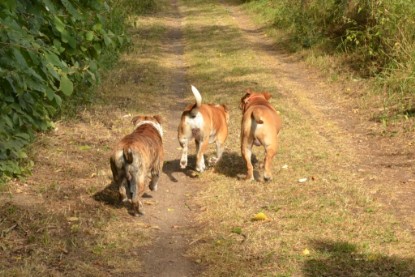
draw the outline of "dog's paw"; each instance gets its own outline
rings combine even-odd
[[[215,165],[218,161],[219,159],[215,157],[211,157],[209,160],[209,165]]]
[[[272,174],[269,172],[264,172],[263,178],[265,182],[266,181],[267,182],[272,180]]]
[[[246,180],[244,181],[255,181],[255,179],[253,175],[252,176],[248,175],[246,175],[244,179]]]
[[[272,180],[272,176],[263,175],[265,176],[263,177],[265,182],[268,182]]]
[[[180,161],[180,165],[181,169],[185,169],[187,166],[187,161]]]
[[[199,166],[200,165],[196,166],[196,171],[201,173],[205,171],[205,165]]]
[[[141,210],[140,209],[137,213],[137,211],[133,211],[131,214],[135,217],[144,216],[145,214],[145,212]]]
[[[157,191],[158,188],[158,184],[156,183],[157,184],[150,183],[149,185],[149,189],[152,191]]]

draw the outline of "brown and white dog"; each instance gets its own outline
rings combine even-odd
[[[120,140],[116,146],[113,154],[110,159],[110,163],[114,181],[118,187],[119,191],[120,201],[124,202],[131,198],[133,213],[134,215],[143,214],[142,208],[143,206],[140,200],[145,190],[145,182],[149,173],[152,177],[148,187],[153,191],[157,190],[157,186],[160,173],[162,169],[164,156],[162,140],[163,134],[161,123],[161,118],[159,115],[151,116],[146,116],[140,115],[133,118],[132,121],[135,127],[134,131]]]
[[[224,143],[228,134],[228,128],[229,114],[228,109],[225,105],[209,104],[202,104],[202,98],[200,92],[193,86],[190,87],[196,100],[195,104],[188,105],[182,113],[180,123],[178,129],[178,139],[182,149],[182,153],[180,161],[180,165],[182,169],[186,168],[188,161],[188,146],[190,140],[195,139],[197,155],[196,156],[196,170],[200,172],[204,171],[206,167],[204,158],[204,154],[207,149],[209,143],[216,142],[216,158],[211,158],[210,163],[216,163],[222,156],[224,149]]]
[[[267,92],[260,93],[249,90],[241,99],[240,107],[243,112],[241,131],[241,151],[247,167],[247,180],[254,180],[253,169],[251,158],[253,145],[259,146],[263,145],[265,149],[265,162],[264,178],[266,181],[272,179],[271,166],[272,160],[277,151],[278,141],[278,137],[282,124],[279,114],[268,101],[271,97],[271,94]]]

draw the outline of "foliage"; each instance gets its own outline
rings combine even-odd
[[[388,99],[393,99],[401,105],[403,110],[410,110],[414,108],[415,102],[413,91],[415,84],[415,35],[415,7],[411,0],[275,0],[254,0],[247,4],[268,17],[272,13],[271,21],[276,28],[288,30],[294,48],[308,48],[318,46],[331,54],[339,53],[346,53],[351,67],[363,77],[377,77],[383,93],[385,91]]]
[[[48,130],[52,125],[51,117],[59,110],[63,102],[71,96],[79,85],[90,85],[96,83],[98,76],[99,60],[105,51],[116,51],[127,41],[122,28],[115,33],[109,28],[113,11],[110,7],[111,1],[91,0],[87,1],[75,0],[37,0],[33,1],[23,0],[9,0],[0,2],[0,158],[0,180],[4,180],[8,176],[18,175],[24,173],[22,167],[27,157],[25,148],[34,138],[36,132]]]

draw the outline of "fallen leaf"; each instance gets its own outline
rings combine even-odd
[[[91,146],[87,145],[82,145],[77,148],[82,151],[86,151],[91,149]]]
[[[236,234],[240,234],[239,235],[243,232],[242,231],[241,227],[235,227],[233,228],[232,228],[231,232]]]
[[[262,212],[258,212],[260,213],[255,214],[253,218],[252,219],[252,220],[257,221],[266,220],[269,218]]]
[[[72,222],[79,221],[79,218],[77,217],[69,217],[68,216],[67,221]]]
[[[305,257],[306,256],[310,255],[310,252],[307,248],[303,250],[302,253]]]
[[[152,226],[150,224],[139,222],[135,223],[136,228],[137,227],[145,228],[149,228]]]
[[[174,225],[170,228],[174,229],[178,229],[183,227],[184,226]]]

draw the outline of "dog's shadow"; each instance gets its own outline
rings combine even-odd
[[[228,177],[240,179],[241,180],[245,178],[246,174],[246,166],[245,162],[239,153],[235,152],[224,152],[221,159],[214,165],[215,172],[222,174]],[[252,163],[254,167],[254,176],[255,180],[260,180],[261,178],[260,174],[258,170],[258,160],[254,153],[252,156]]]
[[[94,194],[93,197],[96,201],[105,203],[105,204],[119,208],[121,208],[123,205],[120,203],[119,198],[118,188],[114,181],[110,183],[104,189]]]
[[[246,166],[244,161],[239,153],[233,152],[224,152],[220,160],[215,164],[210,164],[206,161],[207,167],[206,171],[212,169],[217,173],[224,175],[228,177],[240,179],[244,179],[246,175]],[[188,166],[184,169],[180,168],[180,160],[177,159],[173,160],[165,161],[163,168],[163,172],[167,175],[172,182],[178,182],[178,180],[175,176],[175,173],[184,173],[187,177],[192,178],[198,178],[199,174],[195,170],[196,159],[196,155],[189,155],[188,160]],[[252,158],[252,162],[254,166],[254,176],[255,180],[260,180],[261,178],[260,174],[257,168],[258,166],[258,161],[257,157],[253,153]],[[211,155],[205,155],[205,160],[208,161]]]
[[[129,214],[133,215],[132,207],[131,203],[127,202],[124,203],[119,200],[119,192],[118,187],[115,182],[111,182],[111,183],[107,185],[104,189],[98,192],[93,195],[94,200],[119,209],[124,208],[128,211]],[[151,194],[145,193],[144,193],[142,197],[143,198],[152,198]]]
[[[183,170],[180,166],[180,161],[181,160],[177,159],[166,161],[164,162],[163,169],[163,173],[165,173],[169,178],[172,182],[178,182],[178,179],[174,176],[176,172],[177,173],[184,173],[187,177],[192,178],[197,178],[198,176],[195,171],[196,157],[195,155],[189,155],[188,158],[188,166],[184,169]]]

